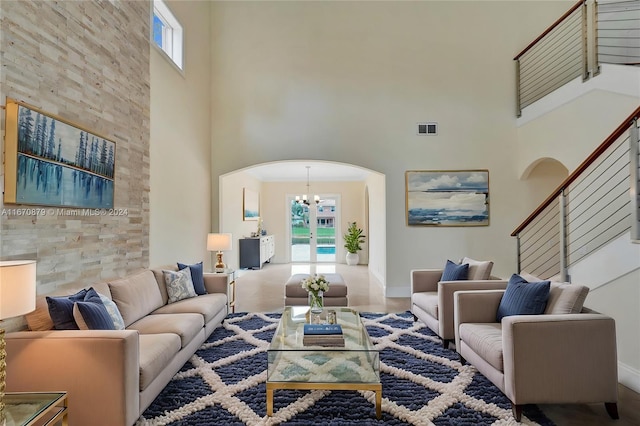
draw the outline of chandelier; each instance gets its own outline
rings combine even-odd
[[[307,193],[306,193],[301,196],[297,195],[296,197],[295,195],[295,201],[299,204],[304,204],[308,206],[310,204],[309,200],[307,196],[310,192],[310,182],[309,178],[310,174],[310,166],[306,166],[307,172],[307,181],[306,185],[307,189]],[[313,199],[316,204],[320,204],[320,197],[317,195],[313,195]]]

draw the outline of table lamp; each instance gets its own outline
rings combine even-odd
[[[232,249],[232,233],[209,233],[207,240],[207,250],[212,252],[217,250],[217,262],[215,265],[215,272],[224,272],[226,265],[222,262],[223,256],[223,251],[227,251]],[[211,263],[213,264],[213,260]]]
[[[21,260],[17,261],[0,261],[0,320],[23,315],[35,310],[36,304],[36,261],[30,260]],[[6,369],[5,330],[0,327],[0,421],[4,416],[4,404]]]

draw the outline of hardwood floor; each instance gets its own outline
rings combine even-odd
[[[362,312],[403,312],[410,309],[410,298],[386,298],[380,282],[370,275],[366,266],[349,266],[340,264],[266,264],[260,271],[238,270],[236,282],[236,312],[275,312],[282,311],[284,302],[284,284],[290,275],[294,273],[338,273],[343,276],[348,286],[349,306]],[[620,420],[612,420],[606,413],[604,404],[567,404],[559,405],[553,404],[540,406],[544,413],[558,426],[597,426],[606,425],[629,426],[640,426],[640,395],[624,386],[619,384],[619,395],[618,408]],[[410,278],[407,272],[407,284]]]

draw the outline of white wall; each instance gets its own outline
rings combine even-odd
[[[168,6],[184,28],[185,50],[184,76],[155,48],[151,47],[151,131],[150,154],[151,165],[150,190],[150,263],[152,267],[179,262],[191,263],[208,259],[209,254],[206,250],[206,235],[211,229],[211,193],[210,82],[211,70],[208,33],[210,26],[208,2],[167,1]]]
[[[591,291],[586,301],[587,305],[594,310],[604,313],[614,318],[616,322],[616,326],[618,350],[619,381],[635,391],[640,393],[640,285],[640,267],[600,287]]]
[[[588,155],[610,135],[624,119],[638,107],[640,100],[639,96],[633,96],[599,90],[593,90],[570,102],[565,103],[553,110],[519,127],[517,136],[518,142],[518,169],[520,174],[533,162],[542,157],[551,157],[561,162],[571,173],[586,159]],[[636,91],[636,87],[630,87],[630,91]]]
[[[385,246],[387,295],[409,295],[409,269],[417,267],[440,267],[447,258],[470,257],[495,260],[495,274],[506,276],[515,271],[515,241],[508,235],[527,214],[515,200],[521,186],[513,162],[516,145],[514,77],[513,56],[571,6],[571,2],[216,2],[212,4],[212,141],[215,152],[212,166],[214,206],[219,196],[215,176],[262,162],[302,158],[338,161],[368,168],[385,174],[386,211],[384,217],[386,236]],[[479,169],[490,169],[491,226],[471,228],[410,228],[406,225],[404,175],[405,170]],[[416,137],[416,122],[435,120],[441,125],[437,137]]]
[[[386,272],[387,268],[386,249],[387,232],[375,232],[375,230],[386,230],[386,193],[385,176],[380,174],[372,173],[367,177],[366,184],[366,189],[368,196],[368,224],[367,228],[368,236],[367,241],[369,252],[369,272],[386,288]]]

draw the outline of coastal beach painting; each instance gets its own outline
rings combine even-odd
[[[412,226],[489,226],[489,170],[467,170],[465,171],[405,171],[407,225]]]
[[[255,191],[248,188],[244,188],[243,197],[243,221],[255,221],[259,220],[260,213],[259,210],[259,194]]]
[[[114,198],[115,146],[114,142],[60,118],[46,113],[22,103],[8,99],[6,108],[5,169],[5,188],[4,203],[56,206],[84,208],[113,208]]]

